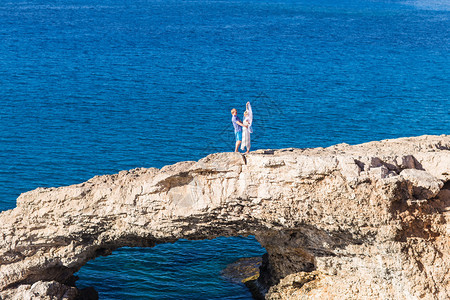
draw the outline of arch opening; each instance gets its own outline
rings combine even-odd
[[[90,261],[76,274],[79,278],[76,284],[79,289],[83,289],[92,287],[99,292],[99,299],[160,299],[164,298],[177,299],[225,299],[252,299],[251,293],[245,285],[225,277],[222,272],[228,265],[246,257],[261,257],[266,251],[253,236],[245,237],[220,237],[210,240],[179,240],[173,243],[163,243],[151,248],[136,248],[124,247],[113,251],[111,255],[100,257]]]

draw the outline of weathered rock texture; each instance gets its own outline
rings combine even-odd
[[[353,146],[342,144],[327,148],[306,149],[260,150],[245,156],[234,153],[213,154],[197,162],[182,162],[159,169],[137,169],[113,175],[99,176],[81,184],[57,188],[39,188],[21,195],[17,200],[17,208],[0,213],[0,298],[73,299],[79,291],[73,288],[73,274],[89,260],[123,246],[151,246],[180,239],[208,239],[221,236],[255,235],[268,252],[263,261],[260,284],[268,289],[267,299],[448,299],[450,295],[450,242],[449,238],[450,170],[450,136],[424,136],[376,142]]]

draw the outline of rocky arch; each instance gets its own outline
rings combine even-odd
[[[254,235],[268,252],[259,281],[261,287],[267,290],[267,299],[311,299],[364,297],[406,299],[414,298],[443,299],[449,296],[449,250],[448,229],[450,194],[448,187],[450,168],[450,136],[422,136],[350,146],[343,144],[327,148],[305,149],[259,150],[244,156],[234,153],[212,154],[196,162],[182,162],[159,169],[137,169],[112,175],[97,176],[86,182],[68,187],[38,189],[21,195],[17,200],[17,208],[0,213],[0,289],[2,298],[21,299],[25,296],[42,297],[50,295],[73,300],[79,293],[73,286],[72,275],[89,260],[123,246],[151,247],[159,243],[172,242],[178,239],[208,239],[220,236]]]

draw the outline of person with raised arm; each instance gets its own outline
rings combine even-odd
[[[251,145],[251,141],[250,136],[252,132],[253,134],[252,124],[253,118],[252,109],[249,101],[246,104],[246,110],[244,113],[244,118],[243,122],[244,128],[242,128],[242,137],[241,150],[245,150],[246,147],[246,152],[244,153],[249,153]]]

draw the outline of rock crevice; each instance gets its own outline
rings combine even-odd
[[[255,235],[266,251],[258,284],[267,291],[266,299],[449,299],[450,261],[449,231],[450,209],[450,136],[423,136],[374,142],[353,146],[342,144],[326,148],[304,149],[258,150],[245,156],[235,153],[215,153],[195,162],[182,162],[159,169],[136,169],[112,175],[97,176],[81,184],[57,188],[41,188],[22,194],[17,200],[17,208],[0,213],[0,299],[74,299],[83,294],[75,288],[73,275],[88,261],[124,246],[151,247],[159,243],[172,242],[178,239],[209,239],[221,236]]]

